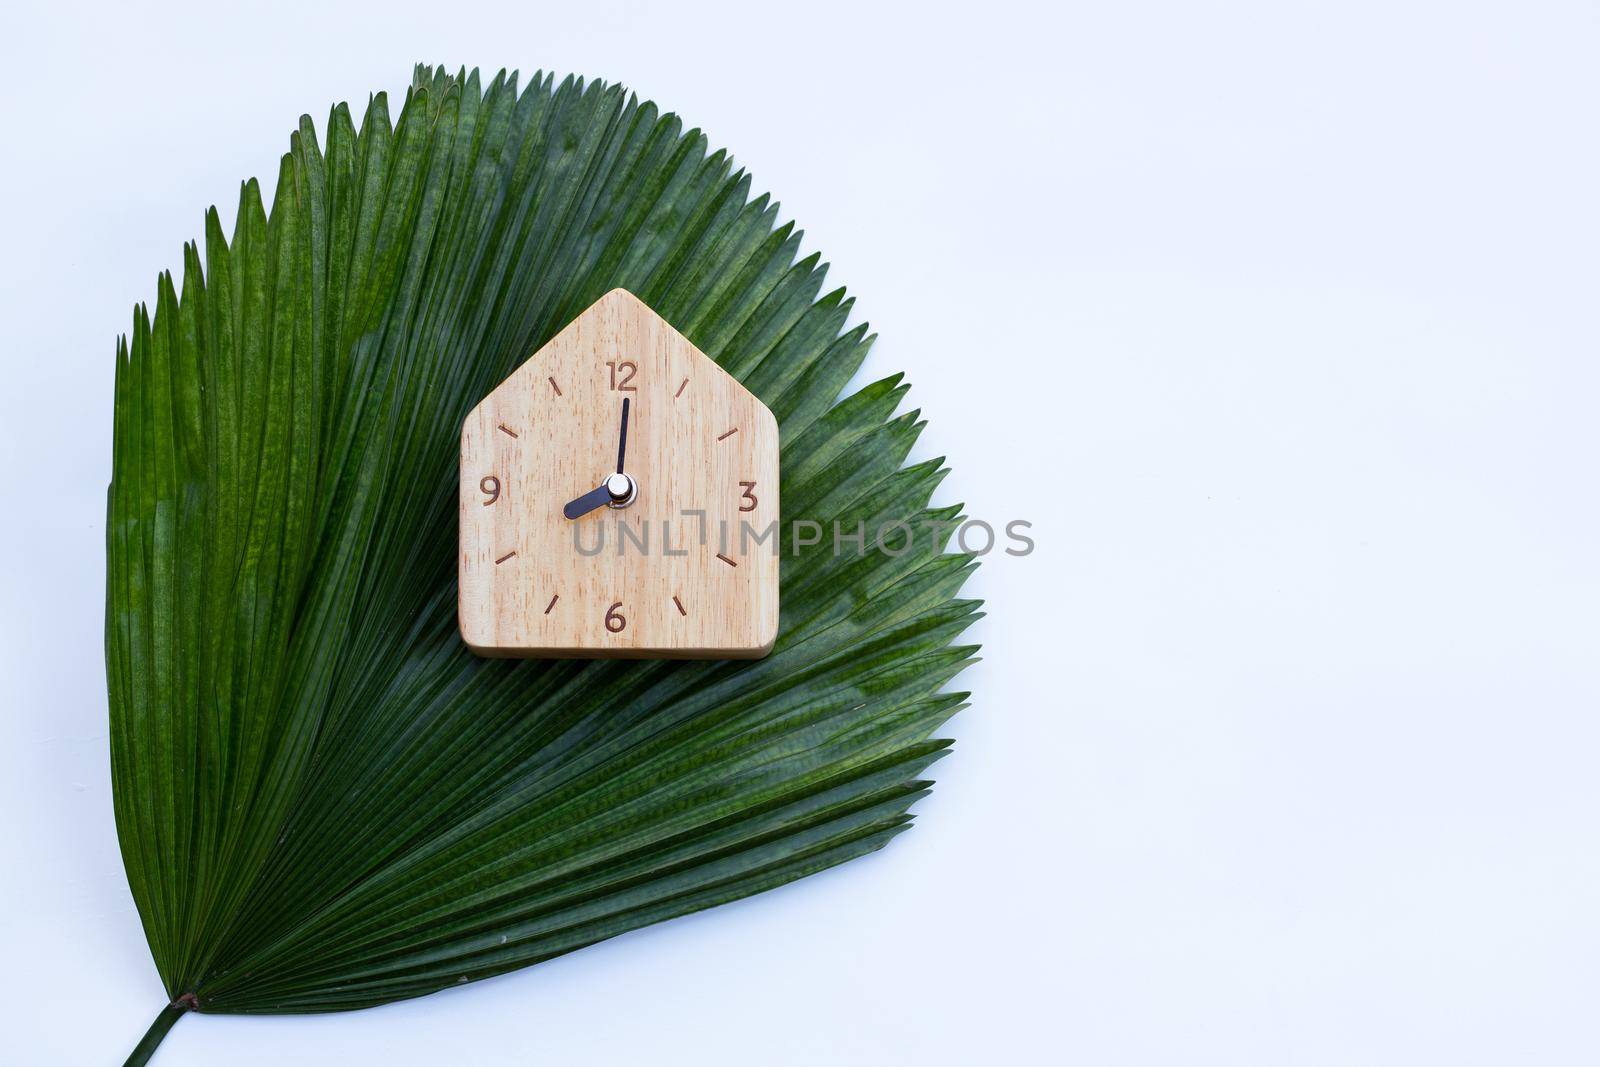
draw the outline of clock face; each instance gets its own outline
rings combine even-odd
[[[615,289],[590,307],[486,397],[465,420],[461,443],[459,622],[466,643],[481,655],[724,658],[760,657],[770,651],[778,624],[778,429],[769,409],[632,294]]]

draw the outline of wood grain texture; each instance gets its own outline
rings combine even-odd
[[[485,656],[757,658],[770,652],[778,626],[779,439],[776,420],[764,404],[635,296],[619,288],[603,296],[508,377],[466,417],[461,438],[460,492],[459,625],[463,640]],[[638,498],[626,509],[601,508],[574,521],[562,516],[563,505],[600,485],[615,469],[623,397],[631,400],[625,470],[638,481]]]

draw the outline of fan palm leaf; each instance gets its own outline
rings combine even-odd
[[[419,67],[395,122],[384,94],[372,96],[358,130],[346,106],[332,109],[322,143],[304,118],[279,169],[269,212],[256,181],[243,184],[230,241],[214,208],[206,215],[204,244],[185,245],[181,280],[159,277],[153,316],[141,305],[117,351],[113,478],[109,491],[106,641],[115,812],[125,871],[170,1002],[132,1058],[142,1063],[181,1012],[326,1012],[371,1006],[510,971],[637,928],[772,888],[878,849],[904,828],[946,743],[931,736],[965,698],[944,689],[975,651],[955,642],[977,611],[958,591],[975,562],[928,532],[913,553],[835,551],[831,535],[898,519],[932,532],[959,512],[929,505],[943,462],[905,463],[923,423],[896,411],[907,388],[897,375],[838,399],[872,344],[841,289],[822,294],[825,266],[797,255],[801,236],[706,137],[612,84],[453,75]],[[736,663],[497,661],[471,655],[455,632],[457,435],[466,411],[598,295],[620,285],[638,294],[767,403],[780,421],[784,520],[815,519],[826,532],[817,546],[783,535],[781,636],[770,658]]]

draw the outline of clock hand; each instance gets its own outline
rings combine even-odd
[[[624,397],[622,409],[616,472],[608,477],[601,485],[566,504],[563,509],[564,516],[570,520],[576,519],[602,506],[625,507],[633,501],[637,491],[637,483],[623,472],[626,447],[630,398]]]
[[[618,473],[611,475],[598,487],[567,503],[562,512],[569,520],[579,518],[604,505],[616,508],[625,508],[633,502],[637,493],[637,484],[631,476]]]
[[[621,417],[618,458],[616,467],[616,471],[619,475],[624,472],[624,460],[627,441],[628,419],[630,399],[624,396]]]
[[[574,520],[594,510],[611,502],[612,498],[608,485],[604,484],[567,503],[563,509],[564,516],[570,520]]]

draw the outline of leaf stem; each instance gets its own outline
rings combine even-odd
[[[162,1009],[125,1062],[124,1067],[141,1067],[146,1064],[177,1020],[194,1005],[192,995],[187,995],[176,1000]]]

